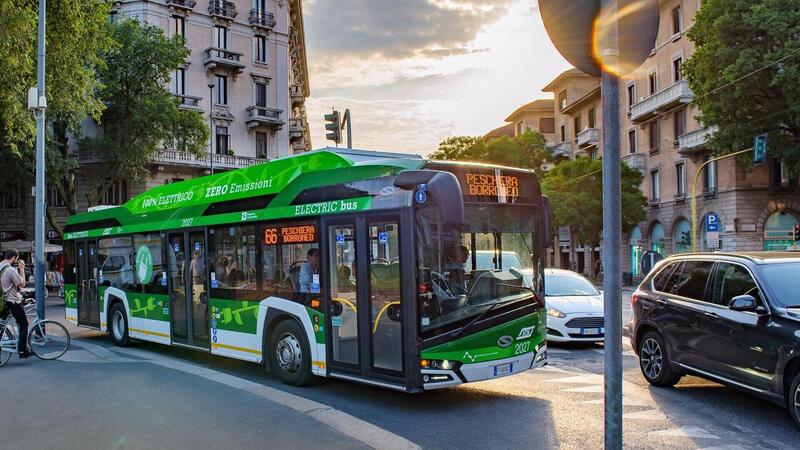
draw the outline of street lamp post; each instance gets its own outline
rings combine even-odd
[[[44,320],[46,299],[44,295],[44,259],[45,237],[44,227],[45,211],[45,196],[44,192],[45,180],[45,111],[43,102],[39,100],[38,105],[36,143],[35,228],[35,240],[38,244],[34,250],[35,254],[34,274],[35,280],[35,295],[37,302],[37,317]],[[45,98],[45,48],[46,0],[39,0],[38,49],[37,75],[38,95],[39,99]]]
[[[215,158],[214,149],[214,134],[213,111],[213,92],[215,84],[212,80],[208,85],[210,93],[209,98],[209,109],[210,131],[210,152],[209,156],[210,160],[210,172],[213,176],[214,172],[214,156]]]

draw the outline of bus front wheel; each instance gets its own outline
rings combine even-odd
[[[273,330],[268,349],[268,355],[271,372],[276,375],[285,383],[296,386],[303,386],[308,384],[312,381],[311,364],[311,356],[308,341],[302,328],[294,320],[288,319],[278,324]]]
[[[129,345],[130,343],[128,324],[124,306],[121,302],[117,302],[110,308],[110,318],[108,326],[108,331],[112,341],[117,346],[125,347]]]

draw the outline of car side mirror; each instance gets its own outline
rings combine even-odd
[[[758,308],[756,299],[750,295],[740,295],[732,299],[729,304],[729,308],[734,311],[747,312],[758,312],[757,310]]]

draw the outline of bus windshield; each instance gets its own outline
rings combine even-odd
[[[437,208],[425,208],[419,212],[417,222],[419,291],[420,295],[420,329],[423,333],[438,329],[449,330],[462,325],[462,321],[481,313],[497,302],[532,299],[533,295],[531,289],[537,286],[536,276],[539,263],[535,248],[535,209],[531,207],[502,205],[468,205],[465,211],[465,227],[459,230],[447,230],[441,225]]]

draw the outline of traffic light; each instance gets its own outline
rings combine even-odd
[[[762,164],[766,161],[767,151],[767,142],[768,144],[767,134],[762,134],[755,137],[753,149],[753,164],[754,166]]]
[[[800,243],[800,224],[796,224],[794,227],[793,232],[794,241]]]
[[[681,235],[681,244],[685,246],[690,246],[691,244],[691,236],[689,231],[683,231]]]
[[[330,114],[323,115],[326,122],[325,127],[326,131],[328,131],[326,134],[326,139],[333,141],[338,145],[341,141],[341,127],[340,116],[338,111],[335,110]]]

